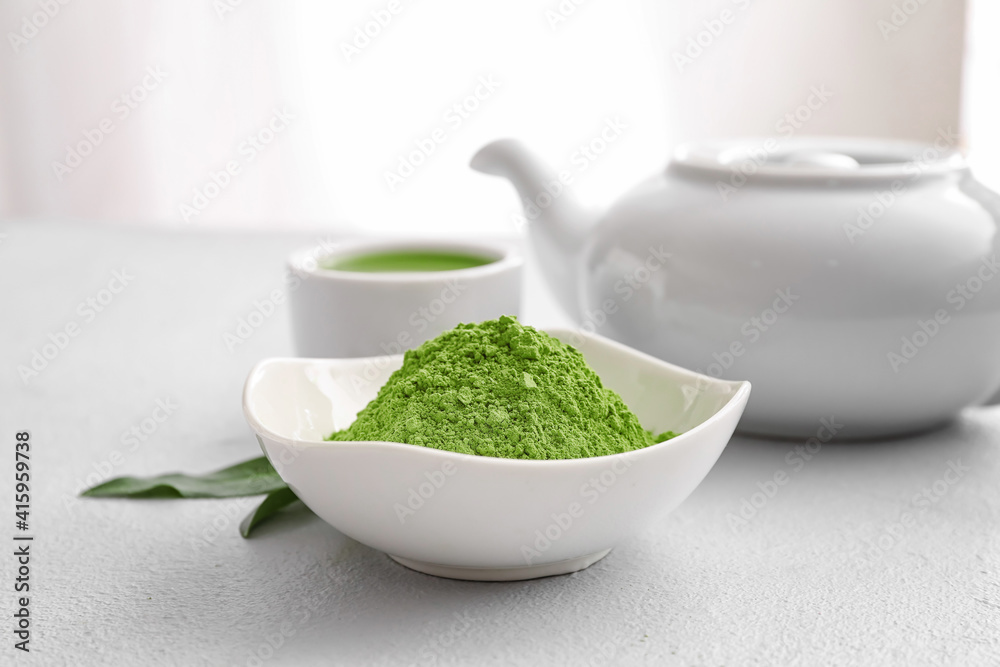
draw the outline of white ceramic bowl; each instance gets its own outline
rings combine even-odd
[[[577,346],[606,385],[619,393],[649,431],[679,430],[681,436],[634,452],[594,458],[547,461],[514,460],[458,454],[412,445],[387,442],[325,442],[323,436],[348,426],[402,361],[402,356],[361,359],[271,359],[258,362],[247,379],[243,399],[244,413],[269,460],[302,501],[324,520],[348,536],[384,552],[405,566],[433,575],[472,580],[516,580],[573,572],[596,562],[621,541],[641,531],[681,503],[709,472],[731,437],[750,395],[750,383],[718,380],[682,369],[602,337],[563,330],[548,330],[551,335]]]

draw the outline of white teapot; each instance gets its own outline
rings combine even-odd
[[[568,191],[566,175],[548,171],[519,142],[505,138],[485,146],[471,159],[473,169],[510,179],[524,204],[530,238],[553,289],[579,325],[676,364],[716,377],[751,380],[754,390],[740,427],[743,431],[790,437],[865,438],[919,431],[948,421],[966,406],[982,403],[1000,387],[1000,281],[997,255],[1000,197],[974,180],[962,156],[941,139],[935,144],[817,138],[750,140],[681,147],[665,169],[641,183],[602,214],[581,209]]]

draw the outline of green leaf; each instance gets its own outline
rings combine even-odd
[[[269,493],[259,506],[243,519],[239,526],[241,535],[248,539],[252,531],[261,523],[270,518],[284,508],[298,500],[297,495],[288,487]]]
[[[81,496],[96,497],[165,498],[221,498],[267,494],[288,488],[265,457],[259,457],[204,475],[188,475],[175,473],[146,478],[124,477],[112,479],[82,492]]]

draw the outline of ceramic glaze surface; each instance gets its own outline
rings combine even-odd
[[[794,437],[815,436],[821,419],[835,418],[841,425],[836,437],[870,437],[919,430],[947,421],[963,408],[984,401],[1000,387],[1000,272],[996,256],[999,197],[975,181],[960,156],[945,148],[907,143],[825,139],[794,141],[759,164],[753,161],[755,142],[680,148],[669,168],[636,187],[601,216],[580,210],[562,193],[531,225],[532,238],[543,238],[552,261],[570,267],[564,276],[549,271],[549,279],[573,284],[571,295],[562,283],[557,291],[575,318],[610,337],[674,363],[718,377],[746,377],[756,386],[740,428],[747,431]],[[507,140],[486,146],[473,160],[474,168],[511,178],[523,199],[535,200],[545,172],[518,143]],[[746,179],[738,169],[754,172]]]

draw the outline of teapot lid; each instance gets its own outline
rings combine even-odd
[[[815,137],[801,138],[767,137],[680,145],[674,152],[670,168],[715,177],[741,173],[748,177],[770,177],[783,180],[850,180],[913,179],[921,176],[945,174],[967,169],[966,160],[953,144],[958,137],[941,131],[936,142],[928,143],[862,138]]]

